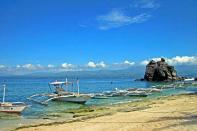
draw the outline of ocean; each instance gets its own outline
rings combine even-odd
[[[160,93],[155,93],[150,95],[146,98],[128,97],[112,97],[108,99],[92,99],[88,101],[85,105],[71,103],[59,102],[53,102],[55,101],[49,102],[49,106],[44,106],[33,102],[26,99],[30,96],[34,94],[45,93],[49,93],[50,89],[48,85],[49,83],[57,80],[60,81],[65,81],[67,78],[33,78],[27,77],[29,78],[17,77],[0,77],[0,83],[6,83],[6,96],[5,100],[9,102],[15,102],[17,101],[24,102],[29,105],[27,109],[19,115],[0,113],[0,130],[7,130],[24,125],[35,124],[45,123],[55,121],[60,121],[72,118],[71,114],[66,114],[61,112],[70,109],[75,109],[80,108],[84,106],[95,106],[115,104],[134,101],[137,100],[153,98],[157,97],[183,93],[188,92],[197,92],[196,88],[192,86],[188,86],[184,88],[170,89],[165,90]],[[80,79],[80,93],[100,93],[104,91],[111,91],[116,88],[120,89],[137,88],[149,88],[156,85],[163,84],[167,83],[155,83],[138,81],[134,81],[134,79],[126,78],[117,79],[112,78],[108,79],[102,78],[95,78],[93,79]],[[70,90],[76,91],[75,84]],[[3,89],[4,88],[0,87],[0,93],[4,94],[3,93]],[[76,81],[76,79],[68,79],[68,81]],[[0,102],[2,99],[2,95],[0,95]]]

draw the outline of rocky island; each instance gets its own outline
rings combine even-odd
[[[169,65],[165,60],[164,58],[161,58],[161,60],[156,62],[157,61],[152,60],[147,64],[145,73],[144,78],[144,80],[149,81],[170,81],[183,80],[183,78],[178,76],[174,66]]]

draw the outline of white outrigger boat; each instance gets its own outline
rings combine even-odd
[[[73,84],[72,82],[68,82],[66,78],[66,81],[65,82],[57,81],[50,83],[49,84],[50,90],[52,91],[51,85],[52,86],[54,87],[54,91],[52,93],[48,94],[36,94],[32,96],[31,95],[28,99],[41,104],[47,105],[49,101],[53,101],[70,102],[74,103],[85,104],[91,97],[91,95],[85,94],[80,94],[79,91],[79,82],[77,79],[77,93],[71,92],[66,91],[63,87],[66,86],[68,91],[68,85],[70,84],[74,85]],[[36,96],[37,98],[38,99],[43,97],[47,97],[47,100],[41,101],[36,100]]]
[[[11,113],[21,113],[27,106],[25,103],[21,102],[5,102],[5,94],[6,86],[4,83],[3,88],[3,99],[1,104],[0,102],[0,112]]]
[[[103,92],[103,95],[107,97],[121,97],[128,96],[143,97],[147,97],[150,93],[151,95],[152,90],[149,91],[145,89],[135,88],[133,88],[125,90],[120,90],[116,88],[115,87],[115,91],[109,91]]]

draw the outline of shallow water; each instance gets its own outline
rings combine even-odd
[[[53,121],[61,121],[61,117],[63,120],[72,118],[71,114],[61,113],[65,110],[70,109],[76,109],[83,106],[83,105],[71,103],[59,102],[50,102],[48,106],[44,106],[30,101],[26,99],[28,97],[34,94],[41,93],[45,93],[50,92],[48,85],[48,83],[56,80],[60,80],[64,81],[64,78],[0,78],[0,83],[5,82],[7,86],[6,93],[6,101],[19,101],[24,102],[30,105],[20,116],[17,115],[0,113],[0,124],[1,130],[6,130],[10,128],[17,127],[34,123],[34,124],[45,123]],[[80,79],[80,93],[99,93],[105,91],[110,91],[116,88],[120,89],[137,88],[148,88],[154,85],[162,85],[167,83],[151,83],[136,81],[131,80],[133,79]],[[147,98],[127,97],[112,97],[108,99],[92,99],[87,102],[85,106],[100,105],[107,105],[128,102],[133,101],[141,99],[147,99]],[[156,97],[182,93],[190,91],[197,91],[196,88],[190,86],[186,88],[172,89],[165,90],[160,93],[151,94],[148,98],[155,98]],[[76,84],[72,87],[72,90],[76,91]],[[3,92],[2,88],[0,88],[0,92]],[[2,100],[2,96],[0,94],[0,100]],[[76,81],[74,80],[68,80],[71,81]]]

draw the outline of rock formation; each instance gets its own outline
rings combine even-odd
[[[161,58],[161,61],[155,62],[157,61],[151,60],[149,63],[146,67],[146,70],[144,78],[147,81],[172,81],[181,79],[177,76],[177,73],[174,67],[175,66],[171,66],[166,63],[164,58]]]

